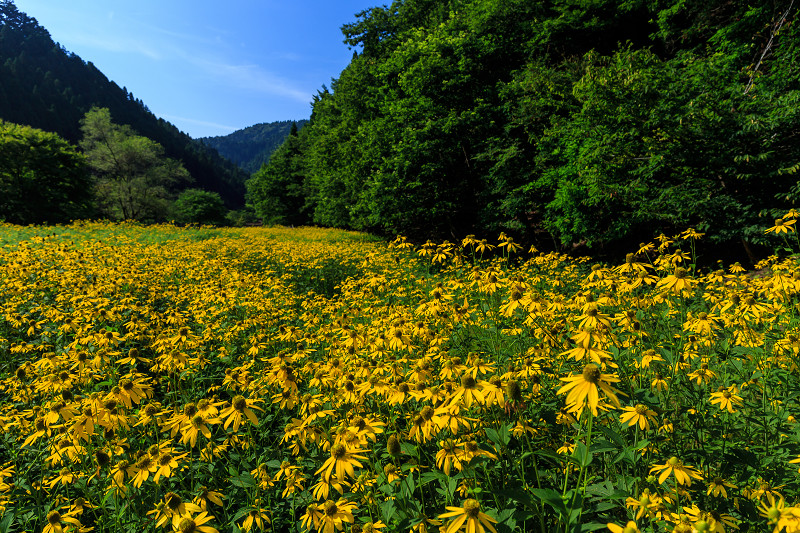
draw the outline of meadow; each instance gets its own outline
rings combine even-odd
[[[414,245],[400,236],[389,244],[364,234],[314,228],[188,228],[83,222],[65,226],[0,226],[0,532],[126,531],[229,532],[246,531],[397,532],[703,532],[800,530],[800,366],[800,268],[795,257],[770,256],[748,272],[738,264],[697,269],[695,251],[704,236],[693,229],[637,246],[618,266],[523,249],[508,236]],[[765,229],[796,251],[795,210]]]

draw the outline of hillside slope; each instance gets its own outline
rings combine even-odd
[[[301,120],[299,121],[279,121],[268,123],[260,123],[234,132],[224,136],[206,137],[197,139],[208,146],[215,148],[219,154],[233,162],[249,174],[254,173],[260,169],[262,165],[267,163],[271,155],[285,140],[291,130],[292,124],[296,124],[298,130],[309,121]]]
[[[10,0],[0,0],[0,119],[26,125],[57,133],[74,144],[80,140],[80,119],[93,106],[108,107],[115,122],[129,125],[138,133],[156,141],[164,147],[167,156],[181,160],[194,179],[192,186],[219,193],[229,207],[240,207],[244,201],[244,185],[247,175],[236,166],[222,157],[213,149],[183,133],[170,123],[155,116],[144,103],[124,88],[111,81],[90,62],[85,61],[53,41],[47,30],[38,24],[36,20],[22,12]]]

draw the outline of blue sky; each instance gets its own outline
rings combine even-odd
[[[114,0],[15,0],[15,5],[47,29],[54,40],[86,61],[91,61],[110,79],[125,87],[148,106],[151,111],[194,137],[223,135],[256,123],[309,118],[311,97],[347,66],[353,53],[342,41],[341,25],[356,21],[355,13],[388,2],[361,0],[231,0],[224,2],[205,0],[139,0],[135,2]]]

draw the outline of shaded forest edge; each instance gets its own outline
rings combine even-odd
[[[797,5],[789,1],[769,1],[750,6],[730,1],[600,0],[577,7],[574,2],[510,0],[407,0],[364,11],[341,29],[355,56],[339,77],[315,95],[310,123],[288,138],[248,184],[248,200],[259,216],[269,223],[323,225],[417,238],[460,238],[468,234],[492,237],[503,231],[542,248],[607,253],[626,243],[646,241],[662,232],[674,235],[690,226],[708,234],[709,243],[748,252],[774,244],[762,231],[798,200],[800,63]]]

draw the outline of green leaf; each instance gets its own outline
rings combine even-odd
[[[587,447],[584,443],[579,441],[576,444],[572,457],[576,459],[577,463],[582,467],[588,466],[592,461],[592,453]]]
[[[569,514],[568,510],[562,498],[561,494],[552,489],[541,489],[535,488],[529,490],[533,495],[558,512],[564,517],[568,516]]]
[[[595,454],[600,453],[604,453],[610,451],[617,451],[618,447],[605,440],[601,440],[592,443],[589,449],[591,453]]]
[[[590,523],[586,524],[581,524],[580,529],[581,532],[587,532],[596,531],[604,529],[607,529],[607,524],[599,523]]]
[[[617,449],[627,447],[626,443],[623,437],[616,432],[609,428],[601,426],[599,429],[605,436],[615,444]]]
[[[229,478],[230,483],[237,487],[244,488],[251,488],[256,486],[257,484],[254,478],[249,472],[246,472]]]
[[[9,533],[12,524],[16,514],[12,511],[7,511],[3,516],[0,522],[0,533]]]
[[[437,471],[427,472],[423,474],[419,477],[418,486],[422,487],[423,486],[433,481],[436,481],[444,478],[445,477],[444,473]]]
[[[393,517],[395,517],[397,514],[395,506],[395,501],[391,499],[386,501],[380,505],[382,517],[386,523],[390,523]]]

